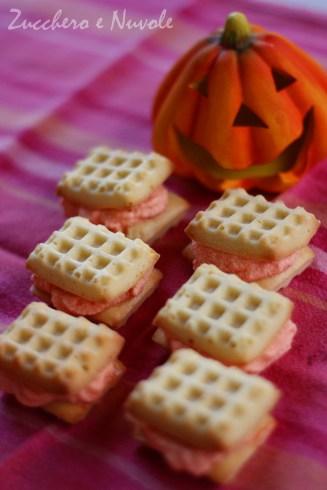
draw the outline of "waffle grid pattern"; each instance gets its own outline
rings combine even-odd
[[[55,310],[42,303],[33,302],[29,305],[4,333],[0,335],[0,362],[2,366],[11,366],[19,379],[23,379],[24,375],[32,376],[35,381],[44,386],[50,391],[53,384],[61,390],[75,392],[87,384],[97,373],[101,369],[118,356],[123,344],[122,337],[102,324],[96,325],[81,316],[77,318]]]
[[[58,192],[66,197],[91,207],[102,208],[116,208],[123,207],[138,203],[144,199],[171,174],[171,162],[157,153],[145,154],[137,151],[129,152],[122,150],[113,150],[103,147],[92,150],[88,157],[78,163],[73,170],[65,174],[58,185]]]
[[[54,232],[46,242],[39,244],[31,254],[27,262],[28,267],[46,279],[51,278],[51,282],[71,292],[95,301],[116,296],[124,292],[135,284],[137,280],[154,262],[158,256],[149,246],[139,239],[130,240],[121,233],[115,233],[111,232],[101,225],[94,225],[84,218],[75,217],[66,221],[61,229]]]
[[[158,327],[164,328],[172,337],[185,343],[191,342],[195,349],[226,362],[246,363],[254,359],[262,353],[289,318],[292,310],[292,303],[286,298],[276,293],[267,291],[254,284],[250,284],[240,280],[237,276],[224,273],[213,265],[202,264],[191,277],[160,311],[154,322]]]
[[[248,434],[267,413],[272,409],[278,398],[278,392],[269,381],[257,376],[251,376],[236,368],[229,368],[215,361],[208,359],[189,349],[180,349],[174,353],[164,365],[155,369],[150,377],[136,386],[128,401],[128,410],[135,416],[157,427],[162,431],[183,441],[201,447],[229,447],[236,443]]]
[[[211,203],[207,210],[199,212],[188,226],[186,230],[191,238],[204,244],[225,252],[248,256],[259,256],[283,257],[306,245],[314,234],[319,224],[314,216],[300,207],[294,209],[288,208],[283,202],[269,202],[261,195],[253,197],[241,188],[236,190],[226,191],[220,199]]]

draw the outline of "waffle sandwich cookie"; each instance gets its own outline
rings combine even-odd
[[[301,207],[291,209],[281,202],[269,202],[262,195],[254,196],[249,195],[244,189],[227,190],[220,199],[211,203],[207,210],[199,212],[186,228],[186,232],[192,242],[187,248],[186,255],[193,259],[194,268],[203,263],[212,263],[227,273],[234,273],[248,282],[256,282],[266,289],[277,290],[288,285],[291,280],[309,266],[314,258],[314,252],[307,246],[311,239],[316,232],[320,223],[316,218]]]
[[[173,353],[164,365],[155,369],[151,376],[137,385],[132,392],[126,402],[126,411],[128,419],[133,423],[136,437],[145,444],[159,451],[174,470],[185,471],[197,476],[206,476],[217,482],[225,482],[233,478],[242,466],[268,437],[275,425],[271,412],[279,397],[279,392],[270,382],[258,376],[248,374],[236,368],[227,367],[214,360],[206,358],[190,349],[181,349]]]
[[[117,383],[125,369],[118,357],[125,341],[119,334],[102,324],[96,325],[81,317],[77,318],[51,308],[41,302],[34,302],[25,308],[18,318],[0,336],[0,389],[15,396],[18,401],[30,407],[40,407],[69,423],[76,423],[83,419],[89,411],[102,397],[110,389]]]
[[[43,300],[58,309],[73,315],[83,315],[116,328],[125,323],[128,318],[152,293],[160,282],[161,274],[154,266],[160,256],[151,247],[139,239],[131,240],[120,232],[114,233],[101,225],[96,225],[81,217],[75,217],[66,221],[61,229],[53,233],[45,243],[38,244],[27,260],[27,268],[33,272],[33,292]]]
[[[188,207],[187,202],[172,192],[168,192],[163,183],[172,172],[172,164],[168,159],[156,153],[145,154],[137,151],[131,152],[100,147],[95,149],[83,160],[78,162],[73,170],[65,174],[58,185],[57,192],[61,197],[62,203],[67,217],[80,215],[86,217],[96,224],[102,224],[112,231],[121,231],[131,238],[140,238],[147,242],[151,243],[160,237],[171,227],[178,223]]]
[[[235,275],[223,273],[214,265],[203,264],[199,266],[191,277],[158,313],[154,320],[157,329],[153,337],[155,341],[171,350],[187,347],[191,347],[204,355],[215,359],[227,365],[235,365],[250,373],[259,373],[282,356],[290,349],[297,327],[291,320],[293,304],[289,299],[275,292],[265,290],[257,285],[244,282]]]

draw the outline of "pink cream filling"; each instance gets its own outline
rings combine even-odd
[[[100,301],[91,301],[73,294],[55,286],[34,273],[33,280],[35,287],[51,295],[51,301],[54,307],[70,314],[77,315],[94,315],[103,311],[108,308],[112,307],[127,301],[139,295],[143,290],[145,285],[153,271],[151,267],[137,282],[134,286],[124,293],[123,293],[112,300]]]
[[[58,395],[44,391],[36,392],[18,382],[14,382],[2,373],[0,373],[0,389],[6,392],[14,395],[19,402],[25,405],[33,407],[42,406],[46,405],[52,402],[60,401],[74,403],[92,403],[98,400],[104,393],[108,389],[113,387],[117,382],[124,370],[123,365],[117,361],[113,361],[100,371],[92,381],[78,393],[67,395]]]
[[[139,434],[142,439],[151,447],[159,451],[163,455],[167,462],[173,469],[181,471],[186,471],[195,476],[199,476],[208,475],[214,465],[223,460],[232,450],[243,447],[248,444],[255,441],[263,442],[271,430],[269,424],[260,427],[256,432],[251,434],[235,447],[230,450],[207,450],[190,447],[184,445],[163,434],[147,424],[133,417],[130,417],[135,425],[137,435]]]
[[[261,356],[241,367],[245,370],[250,373],[259,373],[265,369],[286,353],[291,347],[293,339],[297,331],[297,326],[290,320],[285,323],[284,326],[277,335],[274,340],[267,348]]]
[[[147,199],[136,205],[129,207],[116,209],[112,208],[94,210],[83,207],[70,201],[64,197],[62,199],[62,203],[67,217],[79,215],[87,218],[95,224],[102,224],[112,231],[126,231],[128,227],[134,224],[161,214],[166,209],[168,201],[168,191],[164,186],[160,186],[154,190]]]
[[[291,266],[296,260],[298,253],[297,251],[289,256],[279,260],[271,261],[257,260],[250,258],[245,258],[240,256],[219,251],[196,242],[192,242],[191,246],[194,258],[193,263],[193,267],[195,268],[204,263],[214,264],[223,271],[229,273],[235,273],[242,279],[249,282],[273,276],[282,272]]]
[[[252,361],[239,367],[250,373],[259,373],[264,370],[283,355],[291,348],[292,342],[297,330],[297,326],[290,320],[288,320],[278,333],[275,338],[262,354],[259,357]],[[189,347],[180,341],[172,338],[164,332],[169,348],[173,351],[182,348]],[[206,356],[207,354],[202,352],[202,354]],[[195,346],[189,346],[193,348]]]

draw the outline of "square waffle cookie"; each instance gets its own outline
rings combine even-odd
[[[267,424],[267,418],[278,400],[279,392],[270,382],[260,377],[247,374],[237,368],[227,367],[214,360],[208,359],[190,349],[180,349],[171,355],[165,364],[155,369],[148,379],[139,383],[131,393],[126,403],[127,416],[136,426],[140,423],[159,432],[167,438],[191,450],[220,451],[222,455],[227,455],[227,461],[221,460],[210,469],[207,475],[219,481],[229,479],[251,454],[257,445],[250,443],[252,435],[256,433],[264,419]],[[267,436],[272,428],[271,424],[265,436]]]
[[[204,245],[220,251],[245,257],[266,260],[277,260],[288,256],[307,245],[319,227],[319,221],[302,207],[290,208],[280,201],[274,202],[267,201],[262,195],[254,196],[250,195],[243,189],[226,190],[220,199],[211,203],[205,211],[199,211],[186,228],[186,233],[191,239]]]
[[[60,181],[57,190],[58,194],[65,197],[73,202],[82,204],[91,209],[119,208],[132,206],[146,199],[152,191],[164,182],[172,172],[172,164],[168,159],[154,152],[147,154],[136,151],[115,150],[104,147],[95,148],[84,160],[79,161],[73,170],[66,173]]]
[[[157,428],[162,432],[186,444],[202,449],[228,448],[236,444],[249,434],[255,427],[260,419],[272,410],[279,397],[279,392],[270,382],[260,377],[245,373],[237,368],[225,366],[214,360],[205,358],[191,349],[180,349],[171,355],[165,364],[155,369],[148,379],[139,383],[134,389],[127,400],[126,407],[128,413],[152,426]]]
[[[293,309],[293,303],[288,299],[280,294],[263,289],[257,285],[248,283],[231,274],[226,274],[213,265],[204,264],[197,268],[191,277],[164,306],[158,313],[154,320],[154,324],[159,330],[154,334],[154,339],[165,345],[165,337],[176,340],[187,346],[191,346],[196,350],[204,354],[227,364],[244,365],[261,356],[289,320]]]
[[[53,233],[46,242],[38,244],[27,259],[27,267],[36,274],[59,288],[91,301],[98,301],[114,299],[128,290],[157,262],[159,255],[140,239],[131,240],[123,234],[111,232],[102,225],[94,225],[84,218],[75,217],[66,221],[61,229]]]
[[[76,418],[83,418],[94,403],[73,403],[68,400],[83,390],[111,363],[117,363],[117,359],[124,344],[124,339],[119,334],[102,324],[96,325],[82,317],[73,317],[65,313],[55,310],[40,302],[33,302],[22,311],[19,316],[0,336],[0,386],[4,376],[10,381],[10,385],[16,387],[11,392],[20,399],[25,390],[30,390],[36,397],[45,394],[53,399],[49,403],[41,404],[42,408],[47,409],[69,422],[77,422]],[[36,405],[34,398],[29,395],[27,405]],[[119,363],[120,375],[123,371],[123,366]]]

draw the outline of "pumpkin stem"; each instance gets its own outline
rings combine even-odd
[[[246,16],[242,13],[238,12],[234,12],[229,14],[226,20],[220,42],[221,45],[228,49],[245,49],[249,44],[251,40],[251,28]]]

